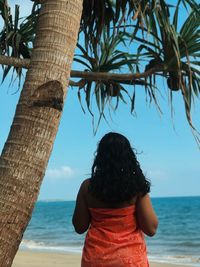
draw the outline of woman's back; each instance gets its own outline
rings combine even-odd
[[[122,208],[130,206],[135,204],[137,199],[137,196],[130,198],[132,199],[128,201],[118,202],[108,202],[102,201],[93,196],[89,191],[89,188],[91,179],[86,179],[84,183],[86,199],[87,204],[89,208],[102,208],[109,209]]]
[[[111,208],[89,208],[91,216],[91,222],[89,230],[86,237],[85,242],[82,258],[82,267],[88,267],[93,266],[98,267],[103,266],[105,267],[114,266],[118,267],[123,266],[148,267],[148,262],[146,254],[146,247],[142,231],[138,228],[136,219],[135,210],[135,204],[127,207],[109,209]]]

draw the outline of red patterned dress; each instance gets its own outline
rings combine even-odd
[[[127,207],[114,209],[90,208],[91,216],[91,223],[90,227],[86,236],[82,257],[81,267],[149,267],[149,265],[147,257],[146,246],[143,233],[137,226],[135,214],[135,204]]]

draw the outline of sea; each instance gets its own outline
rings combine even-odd
[[[179,264],[182,266],[187,266],[187,265],[200,267],[200,196],[196,197],[171,197],[153,198],[152,202],[158,216],[159,222],[159,226],[156,235],[153,237],[146,237],[146,240],[148,252],[148,257],[150,261]],[[75,201],[38,201],[35,206],[32,218],[25,232],[20,248],[22,250],[67,253],[65,252],[77,253],[81,253],[84,242],[85,234],[81,235],[75,233],[72,223],[72,216],[75,205]]]

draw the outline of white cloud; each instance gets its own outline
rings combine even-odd
[[[66,179],[71,178],[74,174],[74,170],[72,170],[72,168],[68,166],[60,166],[62,167],[51,169],[47,169],[46,174],[46,178],[55,179]]]

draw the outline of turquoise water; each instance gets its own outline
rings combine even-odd
[[[152,201],[159,219],[159,227],[156,235],[152,238],[146,238],[148,251],[149,259],[162,262],[168,262],[185,264],[189,264],[195,266],[200,266],[200,197],[175,197],[173,198],[154,198]],[[31,250],[63,252],[75,252],[80,253],[83,246],[84,239],[84,235],[77,235],[74,231],[71,221],[75,203],[74,201],[68,201],[64,202],[58,201],[54,202],[38,201],[35,207],[32,218],[26,231],[21,245],[21,249]]]

